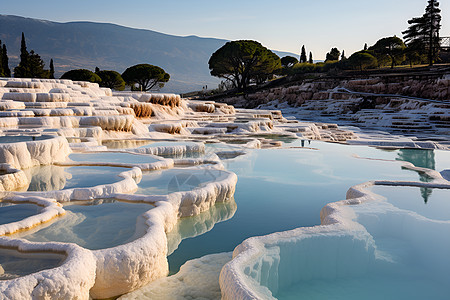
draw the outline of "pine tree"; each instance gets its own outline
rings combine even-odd
[[[5,44],[3,44],[2,51],[1,61],[3,70],[3,76],[6,77],[11,77],[11,71],[9,67],[9,60],[7,54],[7,49]]]
[[[44,62],[38,54],[36,54],[32,49],[29,55],[28,59],[29,67],[28,65],[29,71],[29,78],[48,78],[49,76],[49,71],[45,70],[44,69]]]
[[[345,55],[345,50],[342,51],[341,60],[346,60],[347,58]]]
[[[366,42],[363,49],[365,51],[369,50],[368,49],[368,46]]]
[[[302,63],[306,63],[307,61],[307,59],[305,47],[303,44],[301,51],[300,59],[299,62]]]
[[[311,64],[313,64],[314,63],[313,58],[312,52],[310,52],[309,55],[309,61],[307,61]]]
[[[439,47],[439,32],[441,28],[441,18],[439,6],[439,2],[436,0],[428,0],[428,4],[422,17],[415,17],[408,21],[409,26],[408,29],[402,32],[407,45],[413,44],[417,46],[420,45],[423,50],[427,51],[429,65],[433,65],[438,55]]]
[[[329,53],[326,54],[326,58],[325,62],[330,61],[338,61],[341,54],[339,50],[336,48],[332,48]]]
[[[51,79],[55,79],[54,74],[55,70],[54,72],[54,66],[53,59],[51,59],[49,69],[50,67],[49,74],[49,78]]]

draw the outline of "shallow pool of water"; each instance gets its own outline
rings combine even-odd
[[[28,234],[23,237],[28,240],[38,242],[50,242],[48,241],[60,242],[75,243],[83,247],[93,250],[109,248],[124,244],[132,241],[144,235],[147,228],[142,214],[154,207],[152,205],[143,203],[130,203],[111,200],[97,200],[93,202],[83,202],[79,204],[75,203],[69,205],[65,205],[66,214],[49,224],[44,224],[34,229],[34,233]]]
[[[218,224],[210,231],[202,235],[182,241],[178,248],[169,258],[170,271],[175,273],[184,261],[214,253],[233,251],[235,247],[248,237],[288,230],[303,226],[320,225],[320,210],[328,203],[345,199],[347,190],[352,186],[371,180],[394,180],[417,181],[422,177],[416,172],[400,168],[402,163],[394,161],[400,151],[387,151],[364,146],[352,146],[312,141],[304,143],[306,148],[301,148],[301,140],[288,145],[299,148],[245,150],[249,154],[223,162],[227,170],[235,172],[238,176],[235,198],[238,208],[233,218]],[[443,168],[446,164],[446,159],[439,160],[435,155],[435,168]],[[418,159],[422,159],[419,154],[429,157],[429,151],[418,151]],[[355,157],[368,157],[377,159],[365,159]],[[214,148],[219,145],[211,144]],[[393,161],[383,161],[378,159],[389,160]]]
[[[19,221],[31,216],[38,214],[41,210],[43,208],[33,204],[16,204],[5,202],[0,202],[0,225],[6,224]]]
[[[166,195],[174,192],[189,191],[199,187],[201,187],[208,183],[226,178],[228,173],[220,170],[194,169],[168,169],[170,170],[143,172],[142,178],[138,184],[138,189],[136,194],[153,195]]]
[[[381,186],[377,185],[369,189],[373,192],[386,198],[388,202],[394,205],[395,207],[406,210],[413,211],[423,216],[431,219],[449,221],[450,219],[450,189],[434,189],[430,188],[408,187]]]
[[[315,280],[305,281],[295,285],[274,296],[280,300],[295,300],[299,299],[318,300],[332,299],[337,300],[360,299],[370,300],[389,299],[406,299],[410,300],[435,299],[443,300],[448,298],[449,289],[445,287],[447,284],[434,278],[430,278],[419,273],[412,272],[412,273],[395,276],[391,274],[381,274],[377,276],[362,276],[358,278],[347,278],[335,280]]]
[[[65,261],[65,256],[56,254],[44,253],[25,253],[14,250],[0,248],[0,280],[9,280],[44,270],[54,268],[59,266]]]
[[[132,154],[128,153],[110,152],[101,152],[99,153],[76,153],[69,155],[69,159],[76,162],[90,162],[113,163],[123,163],[138,164],[153,163],[159,161],[158,159],[152,156],[148,155]]]
[[[98,185],[109,184],[123,180],[123,178],[118,176],[121,172],[129,170],[128,168],[114,167],[88,166],[82,166],[66,167],[51,165],[46,166],[41,166],[23,170],[30,181],[27,191],[47,191],[68,189],[75,188],[82,188],[93,187]]]

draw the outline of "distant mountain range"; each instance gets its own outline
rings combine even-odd
[[[174,36],[149,30],[137,29],[106,23],[82,22],[74,22],[62,23],[8,15],[0,15],[0,40],[7,46],[11,69],[17,65],[19,60],[21,33],[25,33],[28,51],[33,50],[43,58],[48,69],[49,62],[52,57],[55,64],[56,78],[69,69],[82,68],[93,70],[97,67],[107,70],[115,70],[121,73],[128,67],[140,63],[147,63],[159,66],[171,75],[171,79],[162,91],[179,93],[200,90],[206,85],[210,88],[216,88],[220,80],[211,76],[208,67],[208,61],[212,53],[225,44],[228,40],[190,36]],[[295,54],[275,51],[281,57],[287,55],[297,56]]]

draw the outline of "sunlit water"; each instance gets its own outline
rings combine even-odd
[[[0,280],[8,280],[27,275],[40,271],[56,267],[62,264],[65,259],[64,255],[45,253],[24,253],[14,250],[0,248]]]
[[[369,189],[373,192],[386,198],[387,201],[396,207],[402,209],[415,212],[420,215],[430,219],[446,221],[450,220],[450,189],[434,189],[430,188],[408,187],[376,186]]]
[[[27,169],[23,170],[31,182],[28,187],[28,191],[47,191],[68,189],[75,188],[84,188],[98,186],[96,185],[111,184],[123,180],[123,178],[118,176],[122,172],[129,170],[128,168],[114,167],[88,166],[82,166],[66,167],[51,165]]]
[[[169,258],[170,272],[177,272],[180,266],[188,260],[209,254],[232,251],[239,244],[248,237],[293,229],[298,227],[320,225],[320,210],[328,203],[345,199],[347,191],[351,186],[371,180],[394,180],[417,181],[424,179],[423,175],[411,170],[403,169],[399,159],[437,170],[450,169],[450,156],[448,152],[442,151],[406,149],[394,150],[384,150],[363,146],[352,146],[320,142],[296,141],[284,144],[285,149],[249,150],[247,155],[224,161],[225,168],[239,175],[235,195],[237,210],[233,218],[216,225],[212,230],[202,235],[183,240],[176,251]],[[208,144],[207,147],[226,149],[222,144]]]
[[[20,221],[26,218],[38,214],[41,210],[43,208],[33,204],[14,204],[6,202],[0,202],[0,225]]]
[[[76,153],[69,155],[69,159],[75,162],[89,162],[96,163],[94,162],[107,163],[121,163],[140,164],[144,164],[153,163],[159,161],[158,159],[149,155],[132,154],[128,153],[110,152],[101,152],[99,153]]]
[[[158,171],[143,172],[142,179],[138,180],[138,189],[136,194],[153,195],[166,195],[174,192],[189,191],[199,187],[205,186],[208,183],[224,179],[229,173],[220,170],[198,169],[177,169],[173,169]]]
[[[144,235],[147,228],[145,224],[145,220],[142,216],[145,212],[153,208],[153,206],[145,203],[130,203],[111,200],[98,200],[94,202],[83,202],[79,204],[76,203],[63,206],[67,213],[50,224],[44,224],[34,229],[34,233],[30,234],[26,234],[23,238],[31,241],[40,242],[63,242],[74,243],[91,250],[103,249],[113,247],[130,242]]]

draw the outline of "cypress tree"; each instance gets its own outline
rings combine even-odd
[[[3,59],[0,59],[0,77],[4,77],[5,76],[4,74],[3,63]],[[0,57],[3,58],[3,49],[1,43],[1,39],[0,41]]]
[[[342,51],[341,60],[346,60],[347,58],[345,55],[345,50]]]
[[[305,47],[303,44],[301,51],[300,60],[299,59],[300,63],[306,63],[307,61],[307,59]]]
[[[53,59],[51,59],[49,69],[50,67],[49,74],[49,78],[51,79],[55,79],[54,74],[55,70],[54,72],[54,68]]]
[[[314,63],[313,58],[312,52],[310,52],[309,55],[309,63],[312,64]]]
[[[20,52],[20,60],[19,64],[14,70],[14,76],[18,78],[24,78],[31,77],[30,75],[29,64],[28,59],[29,61],[29,54],[27,50],[25,38],[24,34],[22,31],[22,36]]]
[[[1,59],[3,71],[3,76],[6,77],[11,77],[11,71],[9,67],[9,60],[7,54],[7,49],[5,44],[3,44],[2,51],[1,50],[2,54]]]
[[[368,46],[366,42],[364,46],[364,51],[367,51],[368,50]]]

